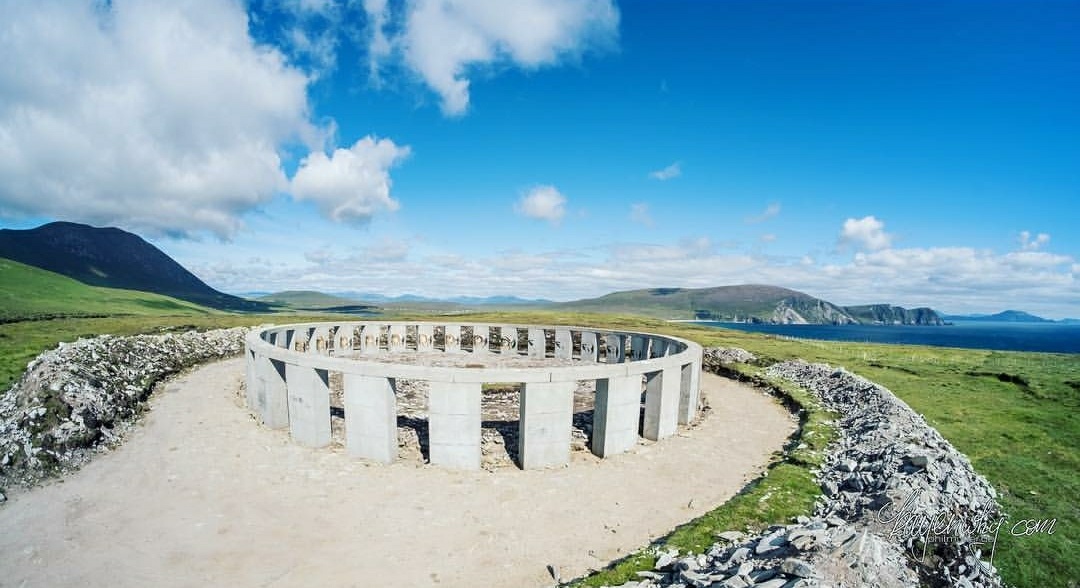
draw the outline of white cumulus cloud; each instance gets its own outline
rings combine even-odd
[[[884,230],[884,222],[877,219],[873,216],[867,216],[860,219],[848,218],[844,223],[840,235],[840,243],[852,244],[860,248],[873,251],[890,248],[893,236]]]
[[[565,215],[566,197],[553,186],[547,185],[541,185],[533,188],[519,199],[515,207],[518,213],[531,218],[547,221],[554,225],[559,224]]]
[[[1033,236],[1030,232],[1025,230],[1020,232],[1019,237],[1019,241],[1022,251],[1035,251],[1039,249],[1050,242],[1050,235],[1045,233],[1040,233]]]
[[[649,173],[649,177],[656,180],[663,181],[679,177],[682,172],[680,162],[675,162],[661,169]]]
[[[389,4],[378,0],[366,0],[364,4],[371,28],[369,53],[374,78],[379,62],[390,56],[392,47],[399,47],[402,62],[440,96],[443,113],[452,116],[463,115],[470,105],[470,76],[479,68],[509,64],[526,69],[534,69],[578,58],[589,49],[610,45],[616,34],[620,14],[611,0],[518,0],[512,3],[501,0],[418,0],[406,3],[400,29],[388,33],[384,25],[394,19]]]
[[[367,222],[376,212],[396,210],[400,204],[390,196],[391,181],[388,170],[408,155],[411,150],[406,146],[398,146],[390,139],[376,139],[369,136],[357,141],[350,149],[338,148],[329,157],[321,151],[314,152],[303,159],[291,183],[292,194],[298,199],[313,201],[330,220],[357,223]]]
[[[278,150],[285,144],[319,145],[325,133],[310,122],[306,74],[290,66],[278,50],[256,44],[248,33],[248,18],[241,3],[212,0],[117,0],[113,2],[43,0],[32,2],[3,1],[0,27],[0,152],[0,216],[42,216],[102,224],[116,224],[151,234],[185,235],[207,230],[227,239],[240,227],[239,215],[261,204],[288,185]]]

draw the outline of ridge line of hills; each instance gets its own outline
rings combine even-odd
[[[253,299],[229,295],[211,287],[159,249],[133,233],[116,228],[100,228],[69,222],[54,222],[27,230],[0,229],[0,256],[22,265],[8,267],[7,278],[49,285],[40,290],[54,296],[66,291],[73,300],[89,300],[92,295],[49,277],[32,274],[33,267],[94,287],[149,293],[166,297],[171,301],[97,293],[107,298],[153,307],[193,309],[184,302],[210,309],[237,312],[268,312],[290,310],[375,314],[384,308],[433,311],[477,307],[509,309],[535,309],[638,314],[657,318],[791,324],[836,324],[941,325],[947,320],[1002,320],[1014,322],[1054,322],[1019,311],[1007,311],[993,315],[941,315],[929,307],[908,308],[887,304],[841,306],[799,291],[770,285],[752,284],[706,288],[654,288],[613,292],[600,297],[566,302],[520,298],[515,296],[463,297],[439,300],[409,295],[394,297],[350,293],[331,294],[309,291],[289,291],[266,294]],[[40,315],[42,307],[59,313],[60,305],[35,301],[27,306],[29,314]],[[34,296],[33,292],[17,294],[0,282],[0,293],[17,305],[19,296]]]

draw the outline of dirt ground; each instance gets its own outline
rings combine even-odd
[[[185,586],[208,585],[261,586],[551,586],[550,565],[566,580],[601,567],[728,499],[758,472],[796,426],[790,416],[771,399],[752,389],[706,373],[701,382],[713,410],[697,425],[657,444],[643,441],[629,453],[600,461],[579,450],[569,466],[537,472],[508,468],[471,472],[451,471],[405,459],[387,467],[347,458],[341,446],[313,450],[291,444],[287,432],[269,430],[257,424],[238,398],[243,372],[242,359],[209,364],[170,382],[154,396],[144,422],[119,449],[99,457],[76,474],[32,491],[15,492],[0,510],[0,586]]]

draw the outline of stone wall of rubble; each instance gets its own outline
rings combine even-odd
[[[155,384],[167,376],[199,362],[236,355],[242,352],[246,328],[122,337],[106,335],[61,344],[55,349],[43,353],[30,363],[20,380],[0,397],[0,488],[33,484],[50,475],[65,472],[83,465],[96,449],[114,444],[142,410]]]
[[[737,531],[724,532],[705,554],[686,554],[660,550],[654,571],[639,572],[639,579],[624,585],[629,587],[680,586],[731,588],[794,588],[802,586],[912,586],[1000,587],[1003,582],[974,542],[987,531],[993,536],[992,522],[1001,515],[991,484],[973,470],[970,461],[888,389],[839,368],[797,360],[775,364],[766,370],[766,376],[785,380],[816,393],[826,408],[839,414],[838,440],[831,445],[817,477],[823,490],[812,517],[801,517],[794,524],[772,526],[760,535],[749,536]],[[706,349],[705,364],[754,361],[754,356],[740,349]],[[925,540],[943,530],[936,539]]]

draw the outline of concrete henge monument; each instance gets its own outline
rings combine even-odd
[[[296,443],[317,448],[331,443],[330,371],[343,374],[346,449],[349,455],[387,463],[395,461],[398,449],[395,379],[426,380],[428,384],[429,463],[456,469],[479,469],[481,460],[481,409],[483,383],[521,383],[518,456],[523,469],[536,469],[569,463],[574,391],[579,380],[596,380],[591,451],[601,458],[626,451],[637,443],[643,379],[646,408],[640,435],[654,441],[673,435],[679,424],[689,424],[698,412],[702,348],[693,342],[664,335],[569,326],[505,325],[385,321],[309,323],[253,329],[245,341],[247,405],[268,428],[287,428]],[[467,357],[472,362],[461,366],[419,365],[384,361],[406,353]],[[548,359],[561,364],[523,367],[485,366],[490,360]]]

